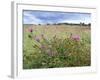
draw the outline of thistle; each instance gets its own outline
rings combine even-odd
[[[31,32],[32,34],[33,30],[32,28],[31,28],[29,28],[29,32]]]

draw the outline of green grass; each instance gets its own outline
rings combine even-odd
[[[91,45],[91,31],[89,27],[85,26],[79,26],[61,25],[40,25],[36,26],[34,25],[32,26],[24,25],[24,29],[23,44],[23,68],[26,69],[43,68],[47,68],[64,67],[71,67],[86,66],[90,66],[91,64],[91,51],[90,53]],[[71,34],[74,35],[79,35],[81,40],[77,41],[70,38]],[[30,32],[29,29],[32,28],[33,32]]]

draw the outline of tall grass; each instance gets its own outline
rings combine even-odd
[[[86,66],[90,66],[91,64],[91,56],[90,52],[91,46],[90,47],[91,42],[90,29],[86,27],[82,27],[76,26],[74,27],[62,25],[58,26],[48,25],[50,26],[42,26],[24,27],[24,35],[23,40],[24,38],[23,47],[23,68],[26,69],[43,68],[47,68],[64,67],[71,67]]]

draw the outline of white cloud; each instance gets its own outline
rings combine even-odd
[[[88,14],[74,13],[63,13],[57,12],[59,13],[53,12],[48,12],[34,11],[36,12],[30,11],[24,11],[23,16],[24,14],[24,19],[23,17],[24,21],[24,24],[42,24],[51,23],[49,24],[56,23],[78,23],[83,22],[87,24],[91,22],[91,18],[89,17],[92,15]]]
[[[27,12],[24,12],[24,23],[37,24],[42,23],[42,20],[39,19],[35,16]]]

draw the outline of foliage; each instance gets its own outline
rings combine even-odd
[[[24,40],[25,38],[24,42],[23,57],[23,68],[25,69],[42,68],[48,68],[63,67],[67,67],[84,66],[89,66],[91,64],[90,51],[90,36],[86,33],[83,34],[86,36],[75,35],[75,34],[73,35],[72,33],[68,36],[67,32],[66,35],[68,37],[62,38],[58,36],[60,35],[56,35],[56,34],[49,38],[50,37],[46,37],[46,35],[42,33],[37,32],[35,29],[31,28],[31,30],[29,27],[29,30],[24,32]]]

